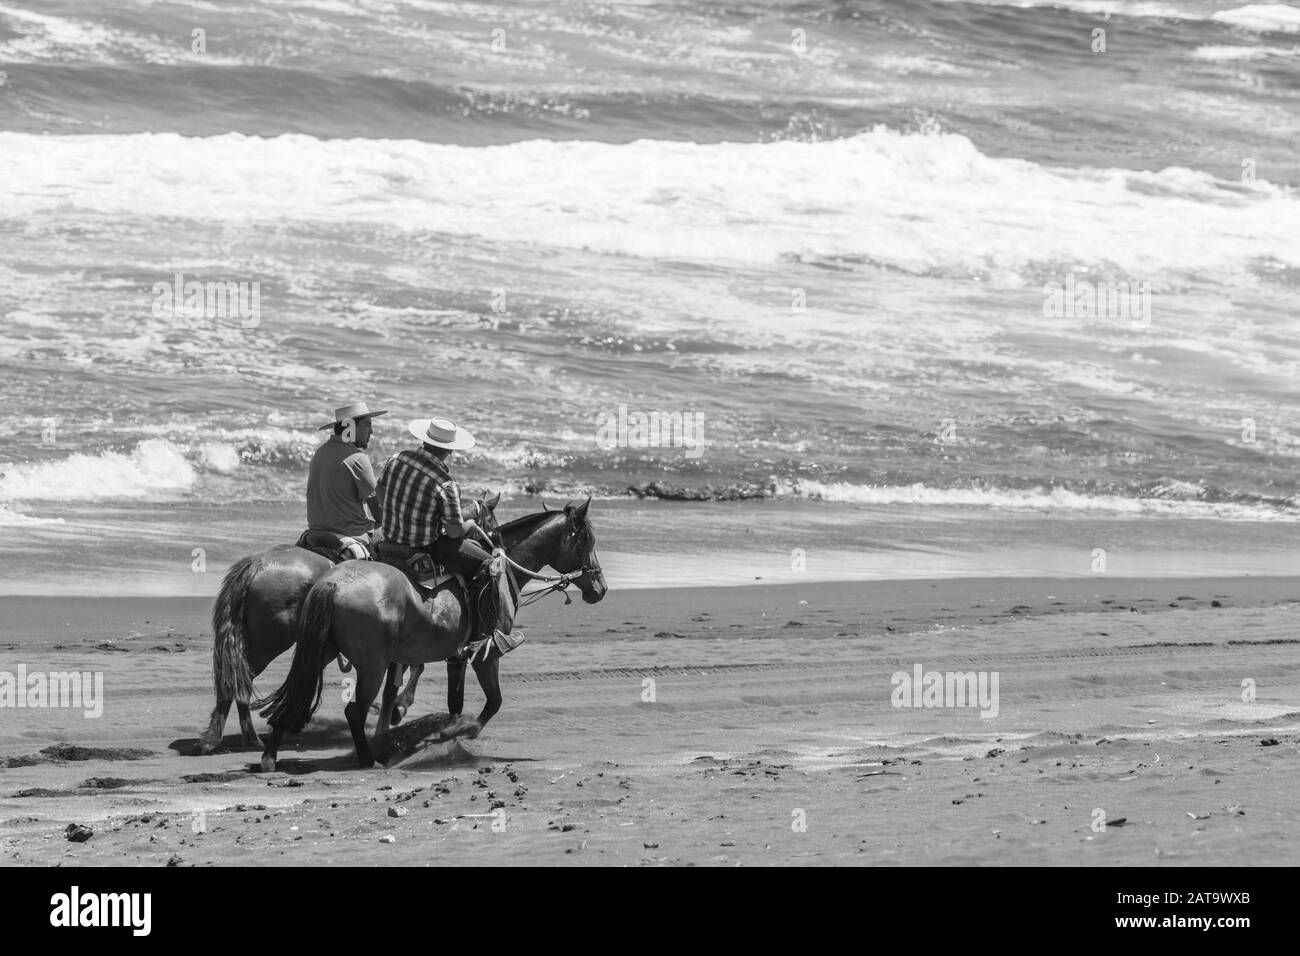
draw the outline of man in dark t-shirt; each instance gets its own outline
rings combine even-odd
[[[382,410],[371,412],[363,401],[336,408],[334,421],[319,428],[333,430],[333,435],[317,449],[310,464],[306,498],[309,531],[333,533],[343,539],[346,547],[353,557],[364,557],[377,524],[376,477],[373,466],[364,449],[368,446],[372,430],[371,419],[387,412]]]

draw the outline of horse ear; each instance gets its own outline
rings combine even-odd
[[[542,499],[543,508],[544,512],[548,512],[551,510],[545,501],[544,496]]]
[[[591,497],[589,494],[586,501],[575,509],[573,513],[575,517],[580,520],[585,520],[591,501]]]
[[[485,496],[484,501],[485,507],[490,511],[494,511],[501,499],[501,492],[499,492],[489,497]]]

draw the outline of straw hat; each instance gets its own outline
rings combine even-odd
[[[410,422],[408,428],[411,434],[422,442],[437,447],[450,450],[463,450],[473,447],[476,443],[474,437],[466,430],[450,420],[438,418],[417,419]]]
[[[318,430],[330,429],[347,419],[355,421],[387,414],[387,410],[369,411],[367,402],[358,402],[336,407],[334,421],[318,427]]]

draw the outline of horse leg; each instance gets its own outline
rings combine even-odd
[[[220,746],[224,736],[224,728],[232,703],[232,698],[219,698],[210,718],[209,725],[200,738],[193,751],[194,755],[201,756],[210,754]]]
[[[261,768],[263,772],[275,772],[278,751],[284,732],[281,727],[272,726],[272,731],[265,743],[263,754],[261,758]]]
[[[286,634],[274,634],[275,640],[271,640],[271,628],[263,627],[250,632],[247,638],[246,652],[251,676],[256,679],[274,659],[293,645],[293,637]],[[253,748],[262,746],[262,740],[255,728],[251,714],[250,702],[246,700],[235,700],[241,729],[241,742],[243,746]]]
[[[241,731],[241,743],[246,747],[254,748],[262,746],[262,741],[253,723],[249,701],[219,697],[208,726],[195,749],[195,755],[208,755],[219,747],[224,737],[224,729],[232,704],[236,705]],[[272,660],[293,645],[292,639],[282,640],[277,645],[264,649],[255,645],[248,648],[249,668],[252,677],[257,678]]]
[[[416,687],[425,667],[425,664],[415,664],[410,667],[406,686],[398,697],[392,711],[391,724],[395,725],[399,724],[413,703]]]
[[[207,729],[195,749],[195,755],[208,755],[220,746],[224,737],[224,729],[232,703],[236,704],[241,730],[241,743],[246,747],[262,747],[262,741],[254,726],[248,700],[224,698],[219,696]],[[289,635],[276,634],[274,642],[269,639],[270,628],[263,627],[244,634],[244,653],[250,676],[255,679],[274,658],[293,645],[294,639]],[[268,634],[268,639],[263,639],[262,634]]]
[[[296,634],[286,628],[278,628],[265,625],[250,630],[247,637],[246,651],[251,677],[256,678],[279,656],[294,645]],[[241,742],[245,747],[254,748],[262,746],[262,740],[254,726],[249,700],[235,700],[241,729]]]
[[[261,739],[256,730],[252,720],[250,706],[247,701],[238,701],[237,708],[241,730],[241,743],[247,747],[256,747],[261,745]]]
[[[476,737],[501,707],[502,699],[499,682],[499,656],[491,656],[488,660],[476,661],[473,666],[481,688],[485,695],[485,704],[477,719],[476,724],[471,726],[465,735],[471,738]]]
[[[371,705],[378,694],[387,674],[387,668],[373,672],[354,661],[354,668],[357,674],[357,683],[354,700],[346,706],[345,713],[353,738],[359,765],[366,769],[374,766],[375,760],[365,734],[365,722]]]
[[[447,695],[448,715],[454,718],[460,715],[463,708],[465,680],[467,664],[464,660],[457,658],[448,658],[446,662],[448,684]]]
[[[247,746],[264,746],[261,764],[262,772],[273,772],[276,768],[279,747],[284,735],[284,728],[271,725],[271,732],[264,743],[253,726],[249,701],[236,701],[242,730],[242,742]],[[250,667],[254,677],[258,676],[275,656],[279,655],[286,647],[273,648],[269,659],[260,659],[258,655],[250,654]]]
[[[345,706],[345,713],[353,738],[359,764],[364,769],[372,768],[375,762],[365,736],[365,723],[367,707],[359,705],[354,701]]]
[[[387,669],[384,683],[375,736],[378,738],[387,733],[390,727],[390,718],[394,710],[394,703],[397,698],[400,667],[397,663],[390,663]]]
[[[449,691],[449,711],[453,705],[455,709],[451,714],[453,719],[446,732],[447,738],[464,737],[471,739],[476,738],[490,719],[499,711],[502,701],[499,680],[499,654],[492,652],[487,660],[476,660],[473,665],[481,688],[485,696],[485,705],[477,718],[472,720],[460,717],[460,711],[463,706],[465,663],[448,659]]]

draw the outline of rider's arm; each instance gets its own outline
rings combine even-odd
[[[353,477],[359,499],[366,508],[374,521],[378,522],[380,513],[377,492],[378,480],[375,475],[373,464],[363,451],[347,458],[345,463]]]
[[[475,521],[465,519],[462,511],[460,494],[458,486],[453,480],[442,483],[438,493],[443,532],[448,538],[461,539],[476,528]]]
[[[387,491],[388,483],[394,460],[393,458],[389,458],[383,467],[376,484],[375,498],[382,507]]]

